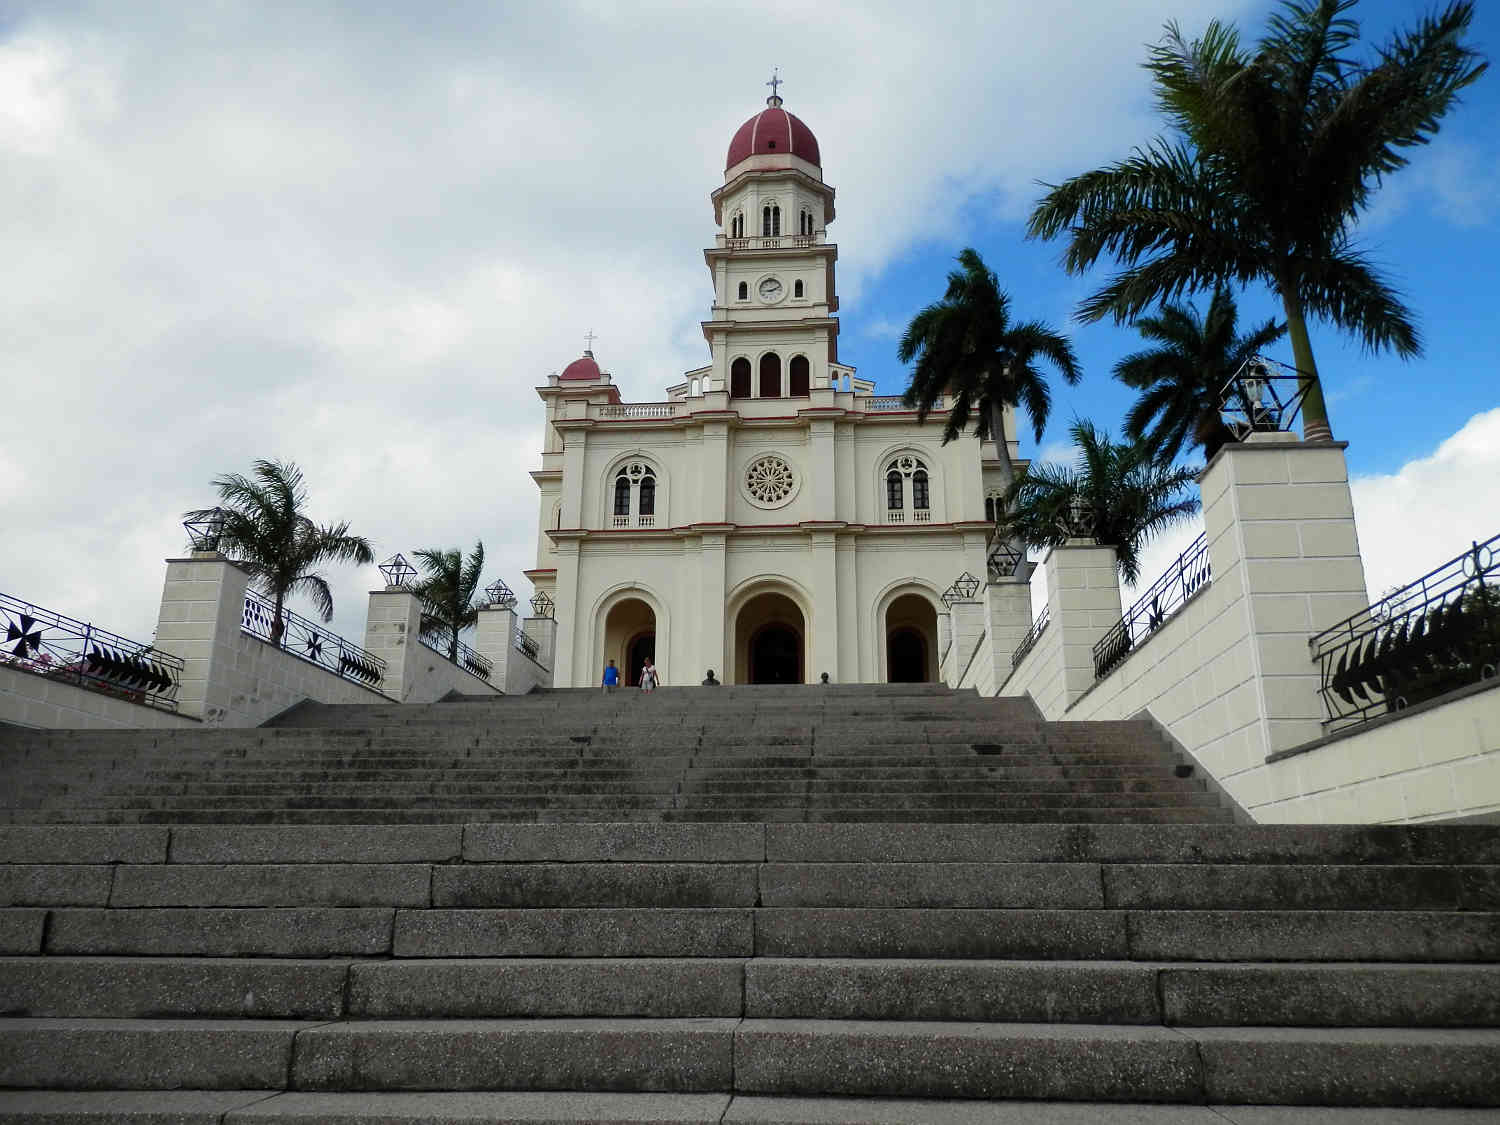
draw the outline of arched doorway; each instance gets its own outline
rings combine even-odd
[[[601,672],[595,674],[595,681],[602,676],[602,670],[609,660],[614,660],[620,670],[621,682],[632,686],[639,683],[640,670],[647,656],[655,660],[656,638],[656,621],[654,612],[648,604],[639,598],[627,597],[610,608],[605,619],[604,648],[600,665]]]
[[[939,677],[937,662],[937,620],[935,608],[928,599],[919,594],[907,593],[895,598],[887,608],[884,621],[886,640],[886,680],[893,683],[914,682],[935,682]]]
[[[887,653],[888,683],[908,683],[927,682],[927,660],[926,643],[920,632],[907,625],[889,631],[887,639]]]
[[[802,612],[795,602],[785,594],[769,591],[752,597],[738,612],[735,625],[735,683],[788,684],[805,682],[805,624]]]

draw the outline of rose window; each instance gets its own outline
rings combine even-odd
[[[764,506],[778,506],[788,501],[795,491],[796,479],[792,468],[782,457],[768,454],[750,464],[746,471],[745,484],[746,490],[753,499]]]

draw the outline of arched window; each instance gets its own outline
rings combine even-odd
[[[750,361],[743,356],[734,360],[731,366],[730,393],[732,398],[749,398],[752,393],[752,371]]]
[[[655,515],[655,498],[656,484],[654,476],[647,475],[642,479],[640,484],[638,513],[643,516]]]
[[[897,469],[892,469],[887,475],[886,481],[887,489],[887,507],[889,511],[899,511],[903,509],[903,476]]]
[[[628,517],[630,513],[630,482],[626,474],[623,472],[615,479],[613,513],[616,517]]]
[[[743,212],[738,212],[731,218],[731,237],[738,238],[744,238],[744,217]]]
[[[814,234],[813,225],[813,214],[809,211],[805,209],[799,213],[799,234],[805,236],[810,236]]]
[[[742,281],[738,284],[737,295],[739,300],[748,300],[748,282]]]
[[[789,397],[806,397],[810,395],[810,373],[809,362],[806,356],[798,355],[791,359],[789,365]]]
[[[618,469],[614,485],[611,525],[617,529],[638,527],[647,528],[655,526],[658,485],[653,465],[634,459]]]
[[[781,359],[776,353],[768,353],[760,359],[760,382],[759,393],[761,398],[781,397]]]
[[[769,204],[763,207],[762,222],[762,235],[771,237],[780,236],[780,207],[775,204]]]
[[[798,298],[802,298],[804,295],[804,284],[802,280],[798,279],[794,283],[793,297]]]
[[[902,453],[887,464],[886,483],[887,523],[908,522],[904,510],[909,506],[912,512],[911,522],[922,523],[931,522],[929,474],[924,463],[910,453]]]
[[[991,523],[995,522],[996,517],[995,508],[995,497],[986,497],[985,502],[985,517],[986,521]]]

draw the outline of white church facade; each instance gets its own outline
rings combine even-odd
[[[1001,472],[992,444],[967,437],[943,446],[944,403],[921,425],[898,398],[881,397],[838,356],[837,247],[825,235],[834,214],[834,189],[823,181],[818,143],[775,94],[731,139],[723,185],[710,195],[718,234],[704,255],[715,288],[711,318],[702,324],[711,362],[688,373],[658,401],[628,403],[589,351],[537,390],[547,410],[541,465],[532,475],[539,489],[538,560],[526,577],[553,601],[557,625],[553,683],[559,687],[596,685],[611,658],[631,684],[650,655],[667,685],[697,683],[709,668],[725,683],[845,682],[936,681],[943,642],[941,593],[964,572],[983,578]]]

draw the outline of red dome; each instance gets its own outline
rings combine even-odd
[[[820,167],[820,155],[817,140],[804,122],[781,107],[781,98],[774,97],[768,100],[768,107],[745,122],[735,133],[728,150],[726,170],[753,155],[772,155],[791,154]]]
[[[601,371],[591,352],[585,352],[584,356],[572,362],[565,368],[560,376],[560,380],[597,381],[601,379]]]

